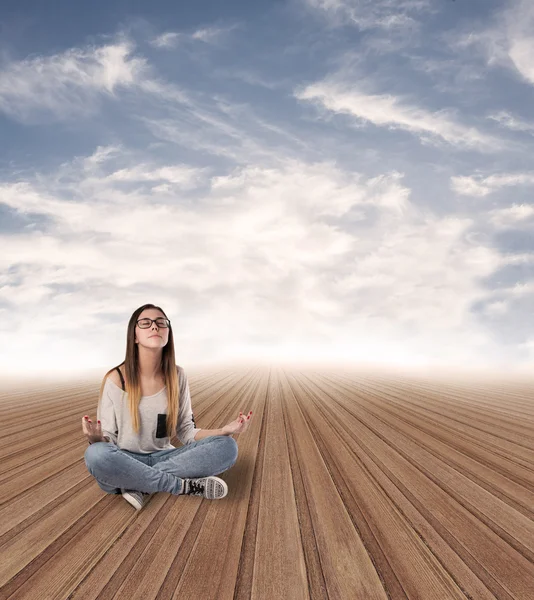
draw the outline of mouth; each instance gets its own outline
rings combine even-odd
[[[158,334],[154,334],[156,335],[149,336],[149,338],[154,337],[162,337]]]

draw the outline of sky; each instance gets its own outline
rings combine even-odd
[[[185,367],[219,362],[308,361],[322,365],[390,365],[399,369],[475,368],[507,372],[532,372],[534,361],[534,201],[534,4],[522,0],[335,0],[144,2],[43,3],[3,0],[0,29],[0,374],[63,374],[93,369],[106,371],[125,360],[127,322],[135,309],[149,301],[163,308],[173,327],[177,363]]]

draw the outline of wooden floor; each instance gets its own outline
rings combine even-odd
[[[0,598],[37,600],[108,598],[149,599],[362,599],[534,599],[534,385],[530,382],[443,381],[387,374],[289,369],[277,367],[188,371],[196,425],[203,428],[217,428],[234,419],[239,411],[253,410],[254,419],[246,433],[234,436],[240,449],[237,464],[221,475],[229,485],[228,497],[217,501],[158,492],[139,513],[119,495],[104,494],[86,468],[83,457],[87,445],[80,424],[84,413],[96,419],[96,396],[101,380],[0,392]]]

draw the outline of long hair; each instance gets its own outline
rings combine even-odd
[[[125,390],[122,395],[124,399],[124,393],[128,394],[129,411],[132,419],[132,429],[139,434],[140,423],[139,404],[142,398],[139,374],[139,361],[138,346],[135,342],[135,332],[136,322],[140,314],[146,309],[152,308],[161,311],[166,318],[165,312],[158,306],[151,304],[145,304],[134,311],[128,323],[127,334],[126,355],[125,360],[117,366],[125,365]],[[168,437],[174,437],[176,433],[176,428],[179,411],[179,404],[180,398],[177,368],[175,361],[174,341],[172,327],[169,322],[169,329],[168,342],[162,349],[161,365],[167,392],[168,403],[167,408],[166,431]],[[99,404],[101,401],[107,376],[117,367],[113,367],[105,375],[99,391]]]

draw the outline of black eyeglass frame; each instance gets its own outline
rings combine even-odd
[[[153,322],[154,323],[159,327],[161,327],[157,322],[158,319],[164,319],[167,323],[166,327],[168,328],[170,325],[170,320],[164,317],[159,317],[156,319],[151,319],[147,317],[145,317],[137,320],[135,324],[139,326],[139,328],[150,328]],[[146,327],[141,327],[138,322],[142,320],[151,320],[150,324]]]

